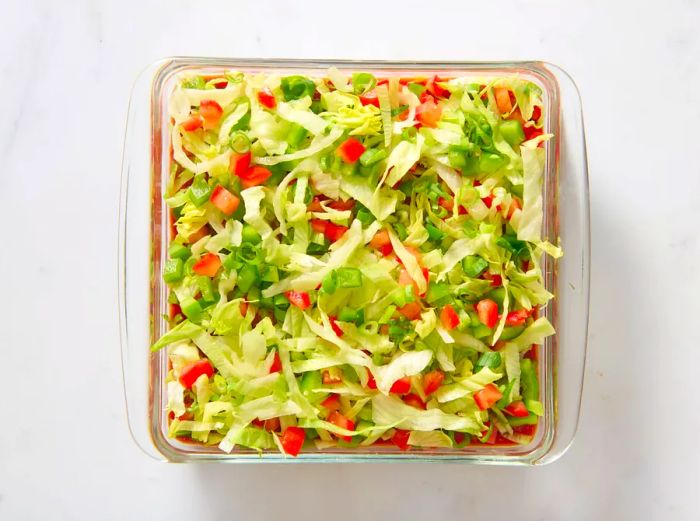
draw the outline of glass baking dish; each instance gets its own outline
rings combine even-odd
[[[589,296],[589,200],[585,141],[580,98],[573,80],[559,67],[544,62],[414,62],[266,60],[178,57],[157,61],[140,74],[132,90],[128,113],[122,169],[118,263],[120,326],[124,382],[129,428],[138,446],[153,458],[175,462],[314,462],[443,461],[489,464],[542,464],[554,461],[567,450],[576,432],[581,399],[587,340]],[[165,349],[152,354],[149,347],[166,329],[167,289],[161,282],[170,231],[167,209],[161,193],[168,176],[170,151],[167,104],[178,75],[186,70],[205,75],[232,69],[248,72],[324,75],[329,66],[344,71],[369,71],[378,76],[520,76],[542,87],[546,114],[545,131],[555,135],[546,145],[544,237],[561,246],[565,256],[555,261],[548,257],[542,263],[546,286],[556,297],[543,311],[558,331],[539,350],[540,399],[545,411],[531,444],[513,446],[470,446],[460,449],[418,449],[403,453],[394,447],[310,450],[293,459],[278,453],[261,453],[241,448],[227,454],[214,447],[182,442],[167,436],[165,377],[168,369]]]

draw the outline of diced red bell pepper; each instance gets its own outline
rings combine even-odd
[[[303,428],[292,426],[288,426],[280,437],[280,442],[286,454],[294,457],[298,455],[305,441],[305,432]]]
[[[221,261],[219,256],[213,253],[207,253],[200,258],[192,267],[194,273],[210,277],[214,277],[221,266]]]
[[[405,305],[396,309],[409,320],[414,320],[418,318],[421,314],[421,310],[420,305],[416,302],[410,302]]]
[[[336,224],[329,221],[326,225],[324,233],[330,242],[335,242],[341,238],[349,228],[346,226]]]
[[[496,324],[498,320],[498,306],[496,302],[490,299],[481,299],[476,305],[476,309],[479,320],[485,325],[490,328],[493,328]]]
[[[392,385],[390,389],[390,393],[397,394],[406,394],[410,392],[411,386],[411,382],[410,377],[406,376],[395,381]]]
[[[423,376],[423,386],[425,395],[428,396],[436,391],[441,386],[445,376],[443,372],[439,370],[434,370],[427,373]]]
[[[405,451],[409,450],[410,446],[408,442],[410,435],[410,431],[406,430],[396,429],[394,434],[391,439],[392,443],[397,446],[400,450]]]
[[[217,126],[223,114],[223,108],[214,100],[205,99],[200,102],[200,107],[199,112],[204,121],[202,126],[206,129],[211,129]]]
[[[319,404],[330,412],[340,410],[340,396],[334,393],[331,394]]]
[[[377,386],[376,381],[373,375],[369,369],[367,370],[368,376],[367,388],[372,389],[377,389]]]
[[[504,408],[504,411],[513,416],[518,417],[527,417],[529,414],[529,412],[523,401],[514,401]]]
[[[402,399],[404,403],[413,407],[420,409],[425,410],[427,406],[426,406],[425,402],[417,395],[412,393],[410,394],[406,394]]]
[[[250,168],[243,174],[239,176],[241,180],[241,185],[244,189],[262,184],[270,178],[273,173],[265,167],[257,165]]]
[[[423,126],[435,128],[442,115],[442,106],[434,101],[431,97],[416,108],[416,118]]]
[[[344,333],[343,331],[337,323],[337,317],[333,316],[329,316],[329,320],[331,327],[335,333],[338,337],[342,337]]]
[[[489,408],[502,398],[502,394],[494,384],[489,383],[481,390],[474,394],[474,399],[479,409],[484,410]]]
[[[273,362],[269,370],[269,374],[270,374],[283,371],[282,370],[282,365],[280,357],[278,352],[275,352],[273,358]]]
[[[490,194],[480,200],[490,209],[492,207],[493,201],[493,195]]]
[[[450,94],[450,91],[439,85],[438,82],[443,80],[435,76],[429,80],[426,85],[427,90],[437,98],[449,98]]]
[[[303,311],[311,306],[310,297],[308,293],[303,291],[287,291],[285,295],[291,304],[295,305]]]
[[[336,154],[345,162],[349,164],[355,163],[366,150],[363,144],[357,138],[350,137],[340,144],[336,150]]]
[[[180,383],[187,389],[191,389],[194,384],[199,377],[204,374],[211,378],[214,374],[214,370],[209,360],[202,359],[188,364],[183,367],[179,379]]]
[[[265,87],[257,92],[257,97],[260,104],[269,109],[274,109],[277,103],[274,95],[269,88]]]
[[[214,205],[226,215],[229,216],[235,212],[240,203],[240,199],[221,185],[218,185],[213,191],[210,200]]]
[[[202,126],[203,122],[202,118],[198,115],[191,115],[188,119],[182,122],[181,125],[182,129],[188,132],[194,131],[198,129]]]
[[[533,108],[533,110],[531,120],[537,122],[540,118],[542,113],[541,108],[540,106],[536,105]]]
[[[344,415],[337,411],[333,411],[328,417],[327,421],[339,427],[350,431],[354,431],[355,425],[353,421],[345,417]],[[339,435],[338,437],[350,443],[352,436],[346,435]]]
[[[377,94],[374,89],[359,96],[362,105],[365,106],[369,105],[373,105],[379,109],[379,102]]]
[[[251,161],[252,155],[250,151],[243,154],[232,153],[230,157],[229,164],[229,171],[230,173],[240,177],[244,176],[249,169]]]
[[[530,315],[530,311],[523,309],[518,310],[510,312],[506,315],[505,325],[513,327],[514,326],[520,326],[524,324],[527,319]]]
[[[440,316],[441,322],[444,328],[449,331],[454,329],[459,325],[460,321],[459,317],[451,304],[447,304],[441,309]]]
[[[523,129],[525,136],[525,140],[528,141],[543,134],[544,133],[542,129],[539,129],[533,126],[525,126]]]

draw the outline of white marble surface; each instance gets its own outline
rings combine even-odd
[[[508,1],[470,5],[458,1],[342,4],[289,2],[201,2],[1,0],[0,5],[0,97],[3,109],[0,119],[0,229],[2,233],[0,321],[0,519],[274,519],[400,519],[637,520],[697,519],[698,464],[700,334],[698,330],[700,171],[699,163],[700,7],[697,1],[641,2],[598,2]],[[140,69],[160,56],[185,55],[415,59],[468,59],[543,58],[565,67],[579,83],[586,117],[591,181],[593,256],[591,336],[580,432],[571,450],[556,464],[534,469],[427,465],[265,466],[176,466],[152,462],[135,447],[126,428],[117,337],[116,244],[119,174],[126,107],[131,83]]]

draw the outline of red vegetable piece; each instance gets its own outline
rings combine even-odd
[[[504,411],[513,416],[518,417],[527,417],[529,414],[529,412],[525,405],[523,401],[515,401],[510,404],[504,408]]]
[[[252,155],[250,151],[243,154],[232,153],[230,157],[229,166],[229,172],[240,177],[246,174],[250,167]]]
[[[204,119],[203,126],[206,129],[211,129],[217,126],[223,114],[223,108],[214,100],[205,99],[200,102],[200,106],[199,110],[200,116]]]
[[[310,298],[308,292],[298,291],[287,291],[285,295],[291,304],[295,305],[303,311],[311,306]]]
[[[405,451],[409,450],[410,446],[408,442],[410,435],[410,431],[406,430],[396,429],[394,434],[391,439],[392,443],[397,446],[400,450]]]
[[[282,368],[282,364],[278,352],[275,352],[273,359],[273,362],[269,370],[269,374],[275,373],[277,372],[281,372]]]
[[[240,175],[241,181],[241,185],[244,189],[263,184],[272,174],[270,170],[262,166],[253,166],[247,170],[244,174]]]
[[[269,109],[274,109],[277,103],[274,95],[269,88],[265,87],[259,91],[258,90],[257,96],[259,103],[265,107]]]
[[[240,199],[221,185],[217,185],[217,186],[212,193],[210,200],[214,205],[226,215],[229,216],[235,212],[240,203]]]
[[[440,315],[441,322],[445,329],[449,331],[455,329],[459,325],[460,321],[459,317],[451,304],[446,304],[442,309]]]
[[[203,359],[188,364],[183,367],[179,379],[180,383],[187,389],[191,389],[195,382],[201,375],[205,374],[209,377],[213,376],[214,370],[209,360]]]
[[[319,404],[330,412],[340,410],[340,398],[338,394],[332,393]]]
[[[337,411],[334,411],[328,416],[327,421],[339,427],[350,431],[354,431],[355,425],[353,421],[345,417],[344,415]],[[350,442],[353,436],[345,435],[338,435],[339,438],[344,440]]]
[[[207,253],[200,258],[193,266],[192,269],[196,274],[210,277],[214,277],[221,265],[221,262],[219,256],[213,253]]]
[[[425,395],[427,396],[435,392],[441,386],[445,376],[443,372],[439,370],[434,370],[427,373],[423,376],[423,386]]]
[[[395,381],[392,385],[390,389],[390,393],[397,394],[406,394],[410,392],[411,386],[411,382],[410,377],[406,376]]]
[[[403,399],[404,403],[413,407],[424,410],[426,409],[426,403],[417,395],[412,393],[404,396]]]
[[[494,384],[491,383],[486,385],[483,389],[474,394],[474,399],[477,405],[481,410],[485,410],[493,406],[496,402],[502,398],[502,394],[499,390]]]
[[[285,453],[291,456],[297,456],[301,449],[305,440],[305,432],[302,428],[294,426],[288,426],[280,437],[280,441]]]
[[[490,328],[493,328],[496,324],[498,320],[498,306],[496,302],[490,299],[482,299],[476,305],[476,309],[479,320],[485,325]]]
[[[345,162],[349,164],[355,163],[366,150],[363,144],[358,140],[356,138],[350,137],[340,144],[336,150],[336,154]]]

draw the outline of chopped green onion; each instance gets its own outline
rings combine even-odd
[[[472,278],[476,278],[488,268],[489,264],[486,260],[481,257],[477,255],[469,255],[463,259],[462,264],[464,272],[468,277]]]
[[[487,367],[493,369],[498,368],[501,364],[501,357],[500,353],[492,351],[487,351],[482,354],[479,358],[474,366],[474,373],[478,373],[482,368]]]
[[[360,157],[360,163],[364,166],[370,166],[381,161],[387,157],[387,153],[385,149],[373,148],[368,148]]]
[[[355,322],[357,318],[357,311],[347,307],[344,307],[338,314],[338,320],[345,322]]]
[[[277,267],[273,265],[266,265],[261,271],[261,281],[274,283],[279,281],[279,273]]]
[[[242,242],[245,243],[257,244],[261,242],[261,237],[255,229],[249,224],[245,223],[242,228]]]
[[[445,303],[451,299],[451,292],[450,287],[447,283],[441,282],[437,282],[429,285],[426,295],[426,299],[428,303],[435,306],[439,306]]]
[[[365,227],[372,223],[375,219],[372,213],[364,206],[358,205],[359,206],[356,217]]]
[[[395,305],[389,305],[385,310],[378,321],[379,324],[387,324],[390,322],[393,315],[397,308]]]
[[[356,288],[362,286],[362,275],[361,271],[357,268],[349,268],[343,267],[336,270],[338,287],[343,288]]]
[[[376,79],[373,74],[368,73],[364,73],[354,73],[352,76],[352,83],[355,94],[361,94],[373,89],[376,84]]]
[[[435,241],[441,241],[445,237],[445,233],[440,230],[431,223],[426,223],[425,228],[428,233],[430,240]]]
[[[325,276],[322,282],[322,290],[329,294],[333,294],[336,290],[338,286],[337,274],[334,270]]]
[[[198,301],[191,297],[186,297],[181,301],[180,306],[184,315],[193,322],[197,323],[200,321],[203,310]]]
[[[285,309],[289,308],[289,301],[285,296],[280,294],[273,297],[273,303],[276,308]]]
[[[308,133],[305,128],[295,123],[292,123],[288,132],[286,138],[287,143],[293,148],[298,148],[299,146],[306,137]]]
[[[234,132],[231,136],[229,140],[229,145],[233,151],[239,154],[244,154],[250,150],[251,142],[249,138],[245,132],[239,130]]]
[[[195,177],[195,178],[188,191],[189,198],[195,206],[200,207],[208,201],[211,195],[212,190],[203,175]]]
[[[316,87],[313,81],[306,77],[298,75],[282,77],[280,85],[285,101],[300,99],[306,96],[312,96],[315,91]]]
[[[237,286],[243,293],[247,293],[253,285],[255,285],[259,280],[259,275],[258,270],[256,266],[251,264],[245,264],[238,272]]]
[[[180,259],[184,261],[188,259],[191,255],[191,250],[187,247],[182,244],[176,242],[172,242],[169,247],[169,257],[174,258]]]

